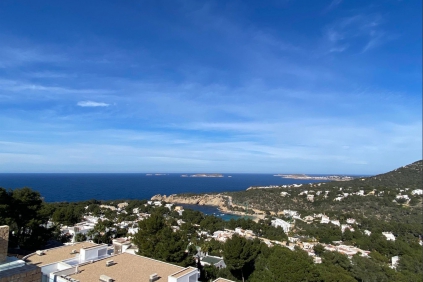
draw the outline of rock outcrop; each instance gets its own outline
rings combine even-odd
[[[162,201],[170,203],[188,204],[193,205],[202,205],[215,206],[224,209],[231,201],[230,197],[219,194],[214,194],[210,195],[206,194],[198,195],[187,196],[174,194],[168,196],[159,194],[152,197],[151,200],[156,201]]]

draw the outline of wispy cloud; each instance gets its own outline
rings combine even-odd
[[[387,41],[388,35],[382,28],[381,25],[384,21],[383,17],[379,14],[369,14],[361,13],[363,14],[358,14],[338,20],[326,27],[325,33],[325,37],[328,44],[329,53],[334,52],[343,52],[347,50],[351,50],[358,53],[363,53],[376,47]]]
[[[323,13],[326,13],[334,9],[341,4],[342,0],[332,0],[332,1],[323,11]]]
[[[109,107],[107,106],[111,105],[103,102],[87,101],[79,101],[77,104],[78,106],[83,107]]]
[[[304,6],[284,2],[281,12],[303,16],[321,11],[326,4],[326,12],[313,24],[290,20],[289,16],[269,19],[258,9],[242,2],[227,4],[217,1],[200,2],[189,0],[171,2],[172,9],[152,8],[148,5],[134,13],[128,4],[117,6],[113,14],[126,14],[129,21],[117,24],[114,29],[105,28],[102,23],[91,24],[89,18],[56,28],[62,34],[77,34],[77,40],[64,40],[52,36],[50,42],[36,36],[44,31],[16,33],[21,40],[1,40],[0,57],[0,133],[0,171],[33,171],[39,168],[45,171],[170,171],[307,172],[311,173],[380,172],[414,160],[416,155],[421,155],[421,107],[421,85],[416,82],[421,75],[421,50],[416,54],[406,50],[417,39],[401,35],[409,41],[395,49],[396,58],[391,58],[388,42],[394,32],[394,24],[406,34],[405,22],[389,17],[391,13],[359,4],[336,0]],[[365,56],[375,49],[384,51]],[[80,23],[83,30],[73,29]],[[418,74],[407,78],[407,73]]]

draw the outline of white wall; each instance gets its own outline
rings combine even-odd
[[[85,261],[97,259],[99,256],[104,255],[106,254],[107,250],[107,245],[100,245],[102,246],[87,248],[89,249],[82,249],[81,247],[80,254],[80,261]]]

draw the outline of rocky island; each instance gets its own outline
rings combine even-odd
[[[201,174],[194,174],[190,175],[186,174],[181,175],[181,177],[225,177],[221,174],[212,173],[214,174],[199,173]]]
[[[273,176],[291,179],[311,180],[321,180],[340,181],[346,181],[353,180],[354,178],[350,176],[342,176],[338,175],[326,176],[311,176],[303,174],[277,174]]]

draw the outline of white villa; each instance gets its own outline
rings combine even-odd
[[[284,231],[286,233],[290,232],[291,224],[281,219],[275,218],[277,219],[275,219],[271,221],[271,225],[275,227],[281,227]]]
[[[395,241],[395,236],[390,232],[381,232],[383,233],[381,234],[385,236],[387,240],[394,241]]]

